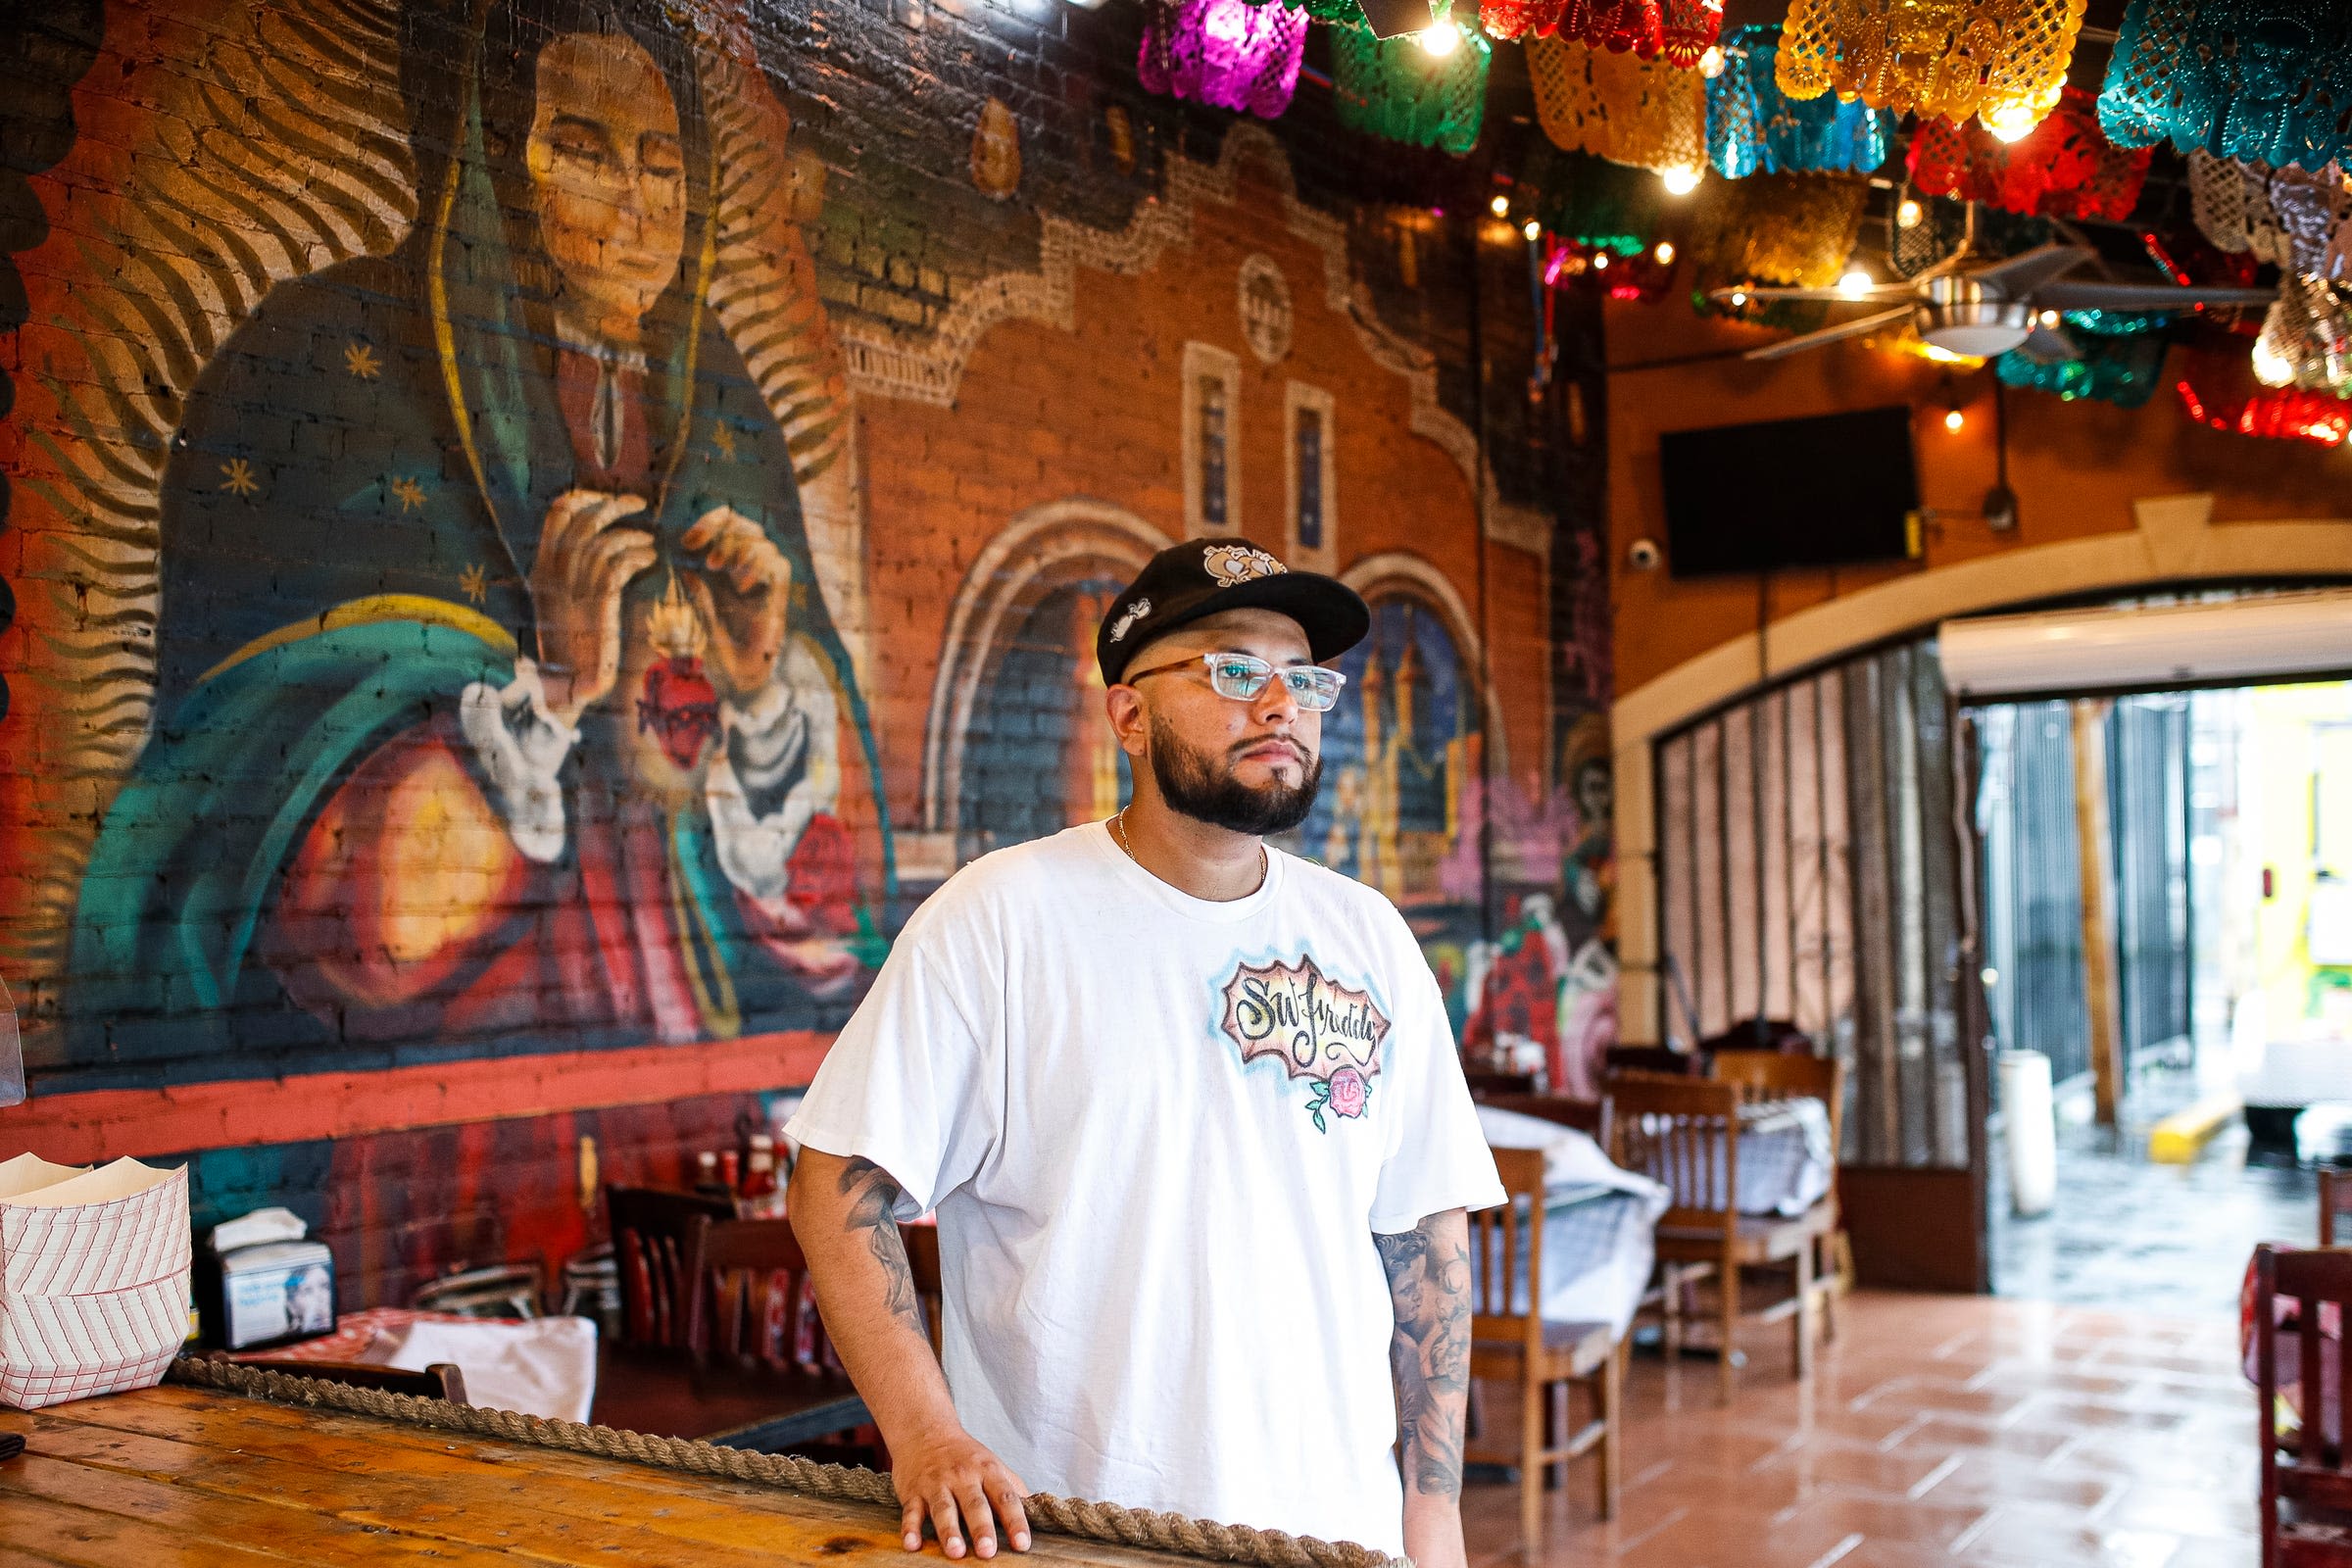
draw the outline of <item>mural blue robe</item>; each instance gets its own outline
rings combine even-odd
[[[731,885],[699,793],[643,789],[621,762],[637,692],[589,712],[562,772],[566,833],[560,857],[510,876],[493,917],[451,943],[429,984],[379,995],[348,979],[371,961],[326,905],[295,891],[297,862],[336,854],[330,838],[377,808],[368,796],[332,803],[375,759],[432,747],[488,791],[455,717],[468,688],[507,689],[538,640],[529,578],[549,504],[570,488],[629,488],[592,471],[552,367],[564,362],[524,311],[487,163],[478,97],[403,247],[276,289],[205,367],[174,443],[163,505],[163,576],[153,730],[134,772],[107,813],[82,886],[67,995],[69,1076],[81,1085],[143,1081],[145,1060],[187,1056],[191,1029],[210,1032],[208,1059],[223,1077],[512,1050],[565,1049],[839,1024],[879,946],[871,910],[889,898],[888,829],[871,728],[848,658],[817,589],[783,433],[705,302],[711,260],[708,223],[692,222],[667,334],[653,339],[634,389],[646,513],[662,563],[632,587],[623,619],[636,624],[667,576],[693,568],[679,536],[717,506],[754,518],[792,564],[791,634],[846,742],[816,726],[804,751],[857,746],[884,850],[882,886],[859,885],[851,835],[829,810],[798,830],[787,899],[760,901]],[[696,104],[680,99],[701,214],[712,185]],[[814,941],[848,956],[841,961],[794,961]]]

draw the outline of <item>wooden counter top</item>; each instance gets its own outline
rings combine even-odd
[[[784,1563],[944,1564],[934,1544],[917,1559],[902,1550],[895,1515],[872,1507],[802,1497],[779,1490],[185,1388],[165,1387],[24,1412],[0,1410],[0,1430],[25,1436],[25,1453],[0,1463],[0,1568],[68,1563],[95,1568],[162,1568],[171,1563],[255,1568],[301,1564],[594,1564],[604,1568],[771,1568]],[[1000,1561],[1162,1568],[1194,1560],[1038,1534],[1031,1554],[1001,1554]]]

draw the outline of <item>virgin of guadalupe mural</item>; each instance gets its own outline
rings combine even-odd
[[[455,79],[403,66],[417,177],[417,220],[397,249],[277,286],[207,365],[189,396],[165,474],[154,730],[94,844],[74,926],[69,983],[74,1058],[186,1055],[190,1009],[223,1049],[287,1050],[332,1042],[678,1041],[838,1022],[879,954],[852,827],[888,836],[872,735],[852,664],[816,577],[784,429],[712,307],[718,165],[692,42],[669,22],[676,9],[620,0],[532,0],[478,12]]]

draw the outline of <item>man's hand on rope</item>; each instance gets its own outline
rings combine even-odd
[[[1028,1551],[1032,1537],[1023,1506],[1029,1489],[991,1451],[958,1427],[936,1437],[924,1436],[908,1446],[894,1446],[892,1477],[901,1499],[905,1546],[910,1551],[920,1550],[925,1520],[929,1520],[949,1559],[965,1555],[967,1533],[973,1552],[983,1560],[996,1556],[1000,1536],[1016,1551]]]

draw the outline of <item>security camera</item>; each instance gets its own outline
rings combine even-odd
[[[1636,570],[1644,571],[1654,570],[1661,564],[1662,554],[1659,545],[1651,539],[1643,538],[1635,541],[1628,547],[1627,558],[1629,566]]]

